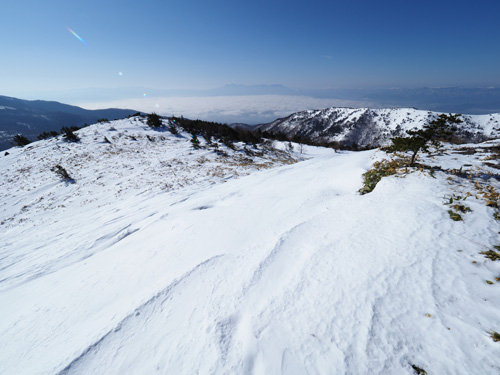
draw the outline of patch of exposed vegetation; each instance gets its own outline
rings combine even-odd
[[[459,214],[464,214],[472,211],[470,208],[462,203],[457,203],[461,201],[465,201],[468,197],[472,195],[469,191],[464,197],[454,194],[448,199],[444,204],[449,205],[451,209],[448,212],[451,219],[455,221],[463,221],[463,217]]]
[[[449,215],[452,220],[457,221],[463,221],[463,220],[462,216],[458,213],[451,210],[448,210]]]
[[[233,129],[227,125],[213,122],[198,120],[191,120],[180,117],[172,117],[169,121],[169,126],[172,133],[172,126],[175,132],[181,129],[189,133],[194,137],[202,136],[207,142],[207,144],[212,144],[212,138],[232,149],[234,148],[234,142],[242,142],[255,145],[259,144],[263,142],[263,137],[256,133],[244,129],[238,128]]]
[[[419,375],[427,375],[427,372],[423,369],[413,364],[411,364],[412,368],[414,369],[416,374]]]
[[[60,134],[56,131],[50,131],[48,132],[44,132],[40,133],[37,137],[39,140],[50,139],[48,138],[53,138],[59,135]]]
[[[456,212],[465,213],[473,211],[468,207],[464,205],[460,204],[454,204],[449,207],[453,208]]]
[[[476,182],[475,187],[478,192],[482,197],[485,202],[486,206],[497,208],[499,208],[500,196],[500,194],[496,188],[491,185],[486,185]]]
[[[499,333],[495,331],[491,331],[490,334],[491,334],[490,336],[493,340],[495,342],[499,342],[500,340],[500,335]]]
[[[363,187],[358,191],[363,195],[372,192],[375,188],[378,183],[383,177],[397,174],[401,168],[405,166],[401,161],[395,160],[382,160],[374,163],[372,168],[363,174]]]
[[[491,250],[481,252],[480,254],[484,255],[487,259],[489,259],[493,261],[500,261],[500,253],[497,252],[497,251],[490,249]],[[500,246],[495,246],[493,247],[500,251]]]
[[[473,155],[477,152],[476,148],[472,147],[463,147],[461,148],[456,149],[452,152],[455,154],[469,155]]]

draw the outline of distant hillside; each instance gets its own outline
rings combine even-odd
[[[377,147],[388,143],[391,137],[404,135],[406,130],[414,128],[420,128],[431,120],[437,117],[439,113],[408,108],[377,109],[359,108],[329,108],[321,110],[310,110],[298,112],[266,124],[257,125],[254,129],[274,133],[281,133],[289,138],[298,137],[304,137],[316,142],[338,142],[346,146]],[[465,139],[471,141],[477,141],[500,136],[500,113],[487,115],[462,115],[464,123],[459,127],[459,134]]]
[[[96,123],[98,119],[106,118],[111,120],[125,117],[138,111],[119,109],[87,110],[79,107],[64,104],[52,101],[43,101],[39,100],[31,101],[4,96],[0,96],[0,150],[4,150],[11,147],[11,141],[13,136],[19,133],[32,140],[36,140],[37,135],[43,132],[54,131],[58,131],[64,126],[79,126]]]

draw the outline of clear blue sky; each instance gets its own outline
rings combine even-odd
[[[23,92],[91,88],[142,87],[161,88],[212,88],[231,83],[248,84],[281,84],[296,88],[333,88],[456,86],[500,86],[500,2],[496,0],[457,1],[399,0],[301,1],[265,0],[239,1],[235,0],[121,1],[17,0],[3,2],[0,13],[0,42],[2,53],[0,68],[0,95],[21,96]],[[87,44],[80,41],[69,31],[68,27],[78,34]]]

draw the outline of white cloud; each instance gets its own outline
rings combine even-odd
[[[162,115],[173,115],[199,119],[231,123],[238,122],[253,124],[271,121],[277,118],[283,117],[295,112],[310,109],[321,109],[331,107],[371,107],[374,103],[334,99],[326,99],[301,96],[269,95],[253,95],[249,96],[225,96],[203,97],[144,97],[132,99],[94,103],[78,103],[81,107],[90,109],[113,108],[128,108],[148,113],[155,112]]]

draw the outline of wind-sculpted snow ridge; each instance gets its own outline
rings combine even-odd
[[[406,131],[415,128],[420,128],[437,117],[439,113],[408,108],[371,109],[367,108],[329,108],[321,110],[309,110],[295,113],[285,118],[279,119],[267,124],[262,124],[257,127],[263,131],[279,132],[291,137],[297,136],[308,138],[316,142],[339,142],[347,146],[371,147],[373,148],[390,143],[390,137],[404,136]],[[462,115],[464,123],[460,125],[458,135],[469,141],[485,140],[489,138],[500,138],[500,113],[488,115]]]
[[[2,177],[0,181],[0,229],[19,233],[36,228],[36,242],[30,236],[8,237],[0,247],[3,258],[0,267],[0,290],[15,284],[51,272],[107,248],[139,230],[138,221],[165,215],[159,207],[153,211],[144,209],[144,202],[157,195],[168,195],[182,201],[195,192],[259,170],[296,162],[300,155],[293,156],[270,145],[262,145],[259,149],[241,144],[232,149],[220,144],[205,145],[202,137],[199,149],[194,149],[188,134],[174,136],[165,128],[154,130],[146,126],[144,118],[136,117],[83,128],[77,132],[81,142],[65,142],[59,137],[34,143],[24,148],[8,149],[9,154],[1,159],[0,170]],[[53,170],[58,165],[71,177],[62,180]],[[1,248],[18,248],[15,253],[4,253]],[[72,220],[59,220],[65,216]],[[74,234],[68,238],[63,235]]]
[[[363,174],[375,161],[391,157],[381,151],[347,152],[304,146],[302,154],[272,150],[243,163],[239,152],[223,148],[229,155],[223,158],[208,148],[194,150],[186,135],[174,136],[148,129],[141,121],[132,119],[79,130],[81,144],[67,144],[55,139],[12,151],[9,156],[0,158],[3,178],[0,205],[5,219],[0,228],[0,374],[415,374],[418,368],[429,374],[496,374],[500,373],[499,342],[494,341],[493,331],[500,332],[499,308],[500,264],[480,253],[499,245],[498,200],[500,147],[497,142],[455,146],[419,159],[420,166],[382,179],[370,194],[359,195]],[[61,182],[49,168],[57,161],[73,176],[75,183]],[[160,168],[174,157],[185,163],[181,166]],[[201,173],[219,166],[226,174],[214,176]],[[451,220],[450,210],[459,210],[464,221]],[[98,143],[105,135],[111,143]],[[25,183],[14,178],[16,170]],[[71,155],[72,164],[62,164]],[[202,155],[210,161],[198,163]]]

